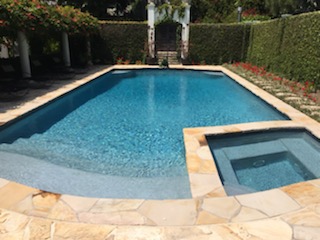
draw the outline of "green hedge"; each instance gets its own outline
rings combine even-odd
[[[190,61],[198,63],[204,61],[208,64],[221,64],[226,62],[239,61],[244,61],[246,57],[247,50],[249,42],[250,26],[245,24],[190,24],[190,44],[189,55]]]
[[[125,60],[129,60],[133,63],[136,61],[142,61],[146,58],[147,28],[147,24],[140,22],[105,22],[101,27],[100,37],[98,36],[93,37],[92,45],[95,46],[92,54],[94,59],[98,59],[104,62],[111,63],[116,63],[118,58],[122,58]]]
[[[264,65],[271,71],[275,72],[288,78],[300,81],[315,81],[319,83],[320,79],[320,12],[314,12],[312,13],[304,14],[253,25],[252,28],[249,51],[247,61],[260,66]]]
[[[262,66],[275,70],[277,67],[279,60],[279,52],[281,48],[281,41],[283,34],[284,19],[280,20],[275,20],[252,25],[250,37],[250,43],[247,60],[248,61],[255,64],[255,65]]]

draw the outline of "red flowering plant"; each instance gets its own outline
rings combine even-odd
[[[54,23],[57,29],[62,30],[60,31],[65,31],[71,34],[80,33],[85,33],[85,34],[97,31],[99,27],[99,24],[98,19],[92,16],[88,13],[84,13],[80,11],[80,10],[70,6],[58,6],[54,9],[56,9],[56,14],[54,19]]]
[[[39,0],[0,0],[0,32],[3,34],[20,30],[27,32],[37,31],[39,33],[46,33],[49,31],[65,31],[69,33],[89,33],[98,29],[99,25],[98,20],[89,14],[88,13],[84,13],[79,10],[69,6],[61,7],[63,6],[52,6]]]

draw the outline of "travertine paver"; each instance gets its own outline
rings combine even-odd
[[[190,173],[189,175],[191,191],[193,198],[205,196],[215,190],[219,190],[222,186],[220,179],[217,173],[215,174],[204,174]],[[226,196],[225,192],[224,194],[220,196]]]
[[[305,206],[312,204],[319,204],[320,202],[320,188],[313,185],[314,184],[308,183],[298,183],[296,184],[283,187],[282,186],[282,190],[298,202],[300,205]]]
[[[280,217],[283,219],[283,220],[292,225],[298,225],[302,226],[315,227],[320,229],[320,214],[316,212],[309,208],[305,208],[307,209],[302,209],[302,210],[291,213],[286,214]],[[320,204],[318,205],[319,207],[320,205]]]
[[[71,209],[71,207],[61,201],[60,201],[56,203],[49,212],[47,218],[52,219],[58,219],[67,221],[78,222],[78,220],[76,212]]]
[[[316,240],[320,239],[320,228],[309,227],[303,226],[293,226],[293,239],[298,240]]]
[[[29,195],[38,191],[38,190],[17,183],[11,182],[10,182],[0,189],[0,207],[3,208],[8,208],[8,209],[14,206],[24,199]]]
[[[223,218],[230,219],[239,213],[241,205],[239,203],[234,197],[224,197],[220,198],[211,198],[205,199],[203,200],[202,209],[215,215]]]
[[[192,225],[196,222],[197,210],[198,206],[197,205],[197,200],[166,200],[160,201],[146,200],[141,206],[138,211],[140,213],[145,216],[151,220],[156,224],[161,226],[174,225],[178,226],[181,225]]]
[[[246,207],[241,207],[240,211],[233,219],[232,217],[232,222],[243,222],[257,220],[268,218],[269,217],[265,214],[255,209],[250,208]]]
[[[145,200],[125,199],[99,199],[95,204],[89,211],[93,213],[97,212],[104,213],[112,212],[125,211],[136,210],[141,206],[144,201]]]
[[[99,199],[94,198],[90,198],[75,196],[68,195],[64,195],[61,197],[61,201],[63,201],[71,207],[74,211],[79,212],[85,212],[90,210],[98,200]]]
[[[155,224],[149,222],[147,218],[140,213],[135,211],[122,211],[120,212],[98,213],[87,212],[79,213],[78,216],[79,221],[81,222],[97,224],[105,224],[124,225],[143,225],[149,223],[149,225],[153,225]]]
[[[200,211],[198,215],[198,217],[196,223],[197,225],[210,224],[214,224],[227,223],[228,221],[228,219],[220,217],[205,211]]]
[[[280,190],[278,189],[275,189],[251,194],[239,195],[235,197],[240,203],[241,205],[256,209],[266,214],[270,217],[279,215],[288,212],[300,209],[301,207],[291,198]]]
[[[113,240],[112,236],[110,237],[111,232],[117,227],[113,226],[104,225],[82,224],[77,223],[59,222],[55,222],[53,226],[52,237],[51,239],[58,240],[74,239],[75,240],[96,240],[94,239],[101,240],[99,239],[108,240]]]

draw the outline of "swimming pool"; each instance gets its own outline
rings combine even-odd
[[[188,175],[186,170],[182,134],[182,129],[186,127],[207,126],[270,120],[282,120],[287,118],[220,72],[180,70],[141,70],[123,71],[115,70],[72,92],[11,125],[2,128],[0,138],[2,143],[0,147],[2,161],[8,163],[8,159],[13,159],[19,164],[20,159],[37,164],[41,170],[38,174],[49,175],[54,180],[56,172],[65,172],[65,168],[73,168],[73,173],[68,176],[68,171],[56,182],[31,180],[26,165],[18,175],[16,167],[10,170],[2,168],[0,172],[2,177],[49,191],[98,197],[139,198],[190,198]],[[75,179],[80,174],[85,181]],[[90,177],[84,178],[84,172]],[[95,190],[90,189],[90,183]],[[55,167],[55,171],[48,173]]]
[[[291,129],[281,128],[283,129],[274,129],[236,133],[223,134],[207,136],[208,142],[216,164],[218,169],[219,175],[225,190],[228,195],[235,195],[267,190],[277,188],[295,183],[302,182],[318,178],[320,177],[320,144],[319,140],[306,130],[301,128]]]

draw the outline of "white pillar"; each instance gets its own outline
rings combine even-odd
[[[151,58],[155,58],[155,21],[155,4],[152,2],[151,1],[148,5],[148,47],[149,55]]]
[[[188,57],[189,47],[189,33],[190,15],[190,5],[186,3],[185,10],[184,18],[183,19],[182,24],[181,41],[182,39],[181,53],[181,57],[182,59],[186,59]]]
[[[68,34],[66,32],[62,32],[62,49],[64,65],[67,67],[70,67],[71,66],[70,55],[69,43]]]
[[[24,32],[20,31],[19,30],[17,35],[18,39],[18,47],[20,59],[21,68],[22,72],[22,77],[25,78],[30,78],[31,76],[31,70],[29,56],[29,47],[28,43],[27,38]]]
[[[6,45],[2,44],[0,44],[0,58],[9,58],[9,51]]]

